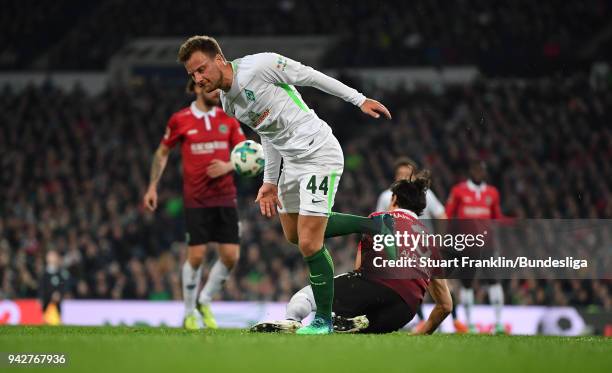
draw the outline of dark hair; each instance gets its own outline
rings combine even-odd
[[[405,179],[394,182],[391,186],[392,195],[396,196],[396,203],[398,207],[410,210],[419,215],[422,213],[426,206],[426,192],[429,188],[431,184],[431,178],[429,170],[422,170],[410,180]]]
[[[405,166],[409,166],[416,170],[418,169],[418,164],[412,159],[408,157],[399,157],[394,163],[393,168],[394,174],[396,173],[398,168]]]
[[[468,164],[468,170],[473,168],[477,167],[481,168],[486,169],[486,163],[483,161],[485,160],[477,159],[471,159]]]
[[[201,35],[197,35],[189,38],[180,46],[178,54],[178,62],[184,63],[189,59],[194,52],[200,51],[208,55],[209,57],[214,58],[218,54],[225,58],[217,41],[213,38],[208,36]]]

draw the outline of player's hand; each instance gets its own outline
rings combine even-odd
[[[276,185],[269,183],[263,183],[262,187],[259,189],[257,197],[255,201],[256,203],[259,202],[261,214],[269,218],[270,218],[276,215],[276,208],[277,204],[282,209],[282,206],[278,198],[278,189]]]
[[[367,98],[361,106],[362,112],[375,118],[379,118],[382,113],[388,119],[392,119],[391,115],[388,109],[384,105],[377,101],[372,99]]]
[[[157,191],[156,191],[155,187],[149,187],[145,195],[143,200],[145,207],[151,211],[155,211],[157,207],[158,199]]]
[[[426,335],[425,322],[420,322],[414,329],[410,334],[413,335]]]
[[[230,162],[226,162],[219,159],[213,159],[210,164],[207,168],[207,175],[211,178],[216,178],[224,175],[231,171],[233,168]]]

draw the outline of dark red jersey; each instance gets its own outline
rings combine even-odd
[[[394,278],[386,278],[384,274],[377,275],[373,274],[366,277],[370,280],[379,283],[392,289],[414,310],[422,301],[430,281],[430,275],[426,272],[421,272],[415,275],[414,271],[421,271],[418,269],[407,269],[413,273],[409,275],[402,276],[401,270],[396,270]],[[401,209],[396,210],[385,212],[377,212],[370,214],[370,217],[385,214],[391,214],[394,219],[395,232],[402,232],[406,231],[411,234],[428,230],[418,219],[418,216],[412,211]],[[364,235],[359,245],[360,254],[362,255],[362,269],[369,264],[365,261],[371,261],[372,256],[367,254],[373,254],[373,237],[370,235]],[[399,256],[412,256],[417,257],[421,255],[420,251],[413,251],[405,248],[397,247]]]
[[[237,144],[246,139],[237,120],[228,116],[219,108],[215,108],[208,112],[203,112],[196,107],[194,102],[191,106],[183,109],[173,114],[168,122],[162,143],[170,148],[174,147],[177,143],[181,143],[181,148],[183,168],[183,183],[184,203],[186,208],[217,207],[229,207],[236,206],[236,191],[232,172],[217,178],[210,178],[207,174],[207,168],[213,159],[229,161],[232,148]]]
[[[495,187],[483,183],[477,185],[468,180],[455,185],[452,189],[446,205],[446,213],[449,219],[499,219],[503,218],[501,211],[499,193]]]

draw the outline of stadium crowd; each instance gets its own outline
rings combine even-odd
[[[180,37],[193,34],[254,36],[259,35],[326,35],[337,38],[324,59],[326,66],[383,66],[476,64],[486,71],[493,66],[498,73],[505,70],[525,73],[577,62],[579,53],[589,45],[588,41],[604,30],[612,12],[610,0],[592,0],[576,2],[540,1],[464,1],[419,0],[409,2],[398,0],[381,2],[370,0],[353,1],[349,7],[343,1],[247,0],[203,3],[191,0],[178,2],[169,7],[161,0],[136,0],[128,2],[115,0],[96,0],[86,4],[69,0],[23,6],[23,1],[9,0],[6,11],[0,17],[1,40],[4,47],[0,59],[0,69],[102,70],[111,56],[122,48],[128,40],[139,37]],[[68,14],[75,22],[61,22]]]
[[[179,268],[184,259],[181,179],[176,150],[159,188],[162,207],[155,215],[146,212],[141,204],[152,154],[162,136],[167,118],[190,100],[181,91],[150,83],[130,88],[111,87],[99,96],[90,96],[77,87],[67,94],[49,85],[17,92],[4,87],[0,94],[0,196],[0,298],[38,297],[42,275],[48,270],[62,273],[66,298],[127,299],[181,299]],[[566,77],[521,81],[485,80],[466,86],[432,90],[423,87],[411,92],[402,90],[371,92],[391,109],[395,119],[388,123],[371,121],[352,106],[309,89],[303,91],[307,102],[335,129],[345,151],[345,168],[334,210],[366,215],[375,208],[377,195],[391,183],[394,157],[408,154],[434,173],[433,191],[444,201],[452,185],[463,178],[467,159],[478,157],[488,162],[490,183],[499,187],[504,214],[522,218],[612,218],[612,114],[612,76],[594,78],[579,73]],[[240,179],[241,258],[220,298],[230,300],[286,300],[306,283],[307,272],[297,250],[285,241],[278,220],[264,220],[253,200],[260,180]],[[515,280],[504,281],[507,304],[528,304],[598,306],[612,311],[610,280]],[[351,269],[358,236],[331,239],[329,245],[338,273]],[[58,269],[45,264],[45,253],[56,251],[60,257]],[[476,287],[477,301],[486,301],[486,290]]]

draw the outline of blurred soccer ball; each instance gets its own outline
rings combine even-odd
[[[264,159],[264,154],[262,145],[252,140],[245,140],[235,146],[232,150],[230,160],[235,170],[239,175],[247,177],[253,177],[259,175],[263,170],[265,162]]]

